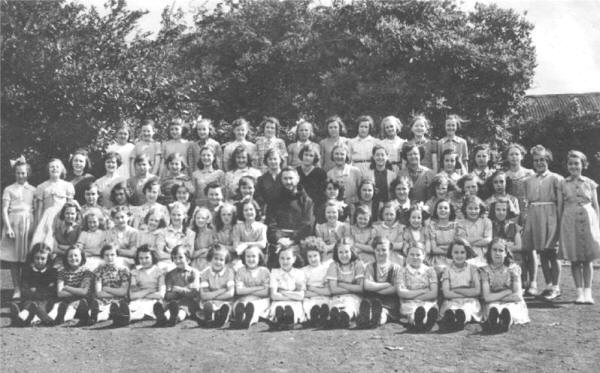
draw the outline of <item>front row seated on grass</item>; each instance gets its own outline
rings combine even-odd
[[[466,240],[456,239],[449,247],[447,256],[450,260],[438,276],[433,268],[425,264],[425,251],[419,244],[407,248],[405,265],[401,266],[390,259],[391,242],[378,236],[372,245],[376,261],[365,264],[355,254],[352,242],[343,239],[334,246],[333,258],[322,261],[325,250],[325,243],[317,237],[308,237],[298,246],[288,242],[281,242],[276,253],[280,267],[269,271],[264,265],[264,256],[260,245],[247,245],[241,254],[242,265],[234,271],[229,250],[219,245],[212,247],[207,257],[210,265],[201,272],[190,266],[190,252],[183,246],[175,246],[170,255],[175,268],[167,272],[158,266],[158,256],[148,245],[139,246],[135,256],[136,268],[130,272],[118,259],[116,248],[111,244],[101,247],[103,263],[92,272],[87,269],[85,254],[76,246],[68,247],[63,258],[63,268],[56,272],[50,260],[50,250],[42,243],[33,247],[24,274],[22,302],[10,304],[13,325],[45,324],[54,325],[78,318],[80,325],[90,325],[110,318],[117,327],[136,320],[154,319],[159,326],[172,326],[187,318],[194,318],[202,327],[222,327],[229,323],[231,328],[247,328],[261,320],[269,324],[272,329],[292,329],[297,324],[322,328],[348,328],[353,321],[357,328],[373,328],[391,321],[399,322],[416,332],[430,331],[437,322],[441,329],[450,331],[463,329],[466,323],[483,322],[483,328],[489,332],[506,331],[512,323],[521,324],[529,321],[527,308],[522,297],[520,268],[513,263],[505,240],[494,239],[485,254],[486,266],[480,269],[466,261],[475,255]],[[299,254],[308,263],[304,268],[296,268]]]

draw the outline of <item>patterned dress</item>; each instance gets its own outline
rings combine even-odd
[[[2,198],[3,207],[8,209],[8,219],[15,237],[10,239],[7,235],[7,227],[3,224],[2,239],[0,246],[0,257],[1,261],[24,263],[29,250],[34,228],[34,223],[33,208],[35,188],[26,182],[22,184],[15,183],[5,188]]]
[[[480,282],[480,279],[477,266],[467,263],[462,267],[457,267],[453,261],[452,263],[444,268],[441,278],[442,283],[448,281],[450,290],[465,288],[472,288],[475,284]],[[482,310],[478,297],[464,297],[460,298],[445,299],[442,304],[440,311],[440,316],[443,316],[447,309],[455,311],[459,309],[464,311],[466,318],[466,322],[474,321],[475,322],[480,322],[482,318]]]
[[[258,287],[260,286],[268,288],[270,283],[270,271],[265,267],[259,267],[250,269],[244,265],[235,272],[235,280],[236,288],[253,287]],[[233,309],[235,309],[238,303],[245,304],[252,303],[254,307],[254,313],[249,325],[257,323],[260,317],[267,317],[269,308],[271,302],[269,297],[259,297],[255,295],[245,295],[239,297],[233,305]]]
[[[430,289],[431,283],[438,283],[437,275],[434,269],[423,264],[418,269],[410,265],[403,267],[398,276],[397,288],[400,290],[423,290]],[[404,299],[400,298],[400,321],[407,322],[413,324],[414,322],[414,313],[418,307],[423,307],[427,313],[432,307],[437,307],[437,301],[426,301],[414,299]]]
[[[509,266],[501,265],[497,267],[489,265],[481,269],[481,278],[482,284],[488,283],[491,293],[502,291],[507,289],[512,290],[515,282],[521,282],[521,270],[519,266],[512,264]],[[527,307],[523,299],[517,302],[506,302],[498,301],[484,304],[484,312],[486,319],[491,308],[496,307],[500,313],[506,307],[510,312],[513,324],[524,324],[530,321]]]
[[[550,249],[554,248],[558,238],[558,215],[557,204],[559,189],[559,184],[563,178],[558,174],[547,171],[542,174],[537,174],[528,178],[525,182],[525,194],[528,203],[527,214],[527,219],[525,223],[523,234],[523,249],[528,251]]]
[[[365,268],[363,262],[359,260],[356,260],[345,265],[337,262],[332,262],[329,267],[327,273],[327,281],[337,281],[337,283],[358,284],[360,280],[364,279]],[[360,304],[362,297],[355,293],[345,294],[332,296],[330,304],[331,308],[336,307],[341,311],[346,312],[352,320],[358,313]]]
[[[67,200],[74,198],[75,190],[72,184],[66,181],[60,179],[56,181],[46,181],[38,186],[34,194],[34,198],[39,205],[43,213],[37,224],[31,243],[33,245],[40,242],[44,243],[49,247],[53,247],[54,241],[53,234],[54,222],[55,218],[58,214]]]

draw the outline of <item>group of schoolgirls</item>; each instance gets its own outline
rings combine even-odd
[[[372,325],[384,316],[388,300],[362,302],[349,296],[363,291],[388,296],[397,290],[401,314],[418,329],[430,329],[437,317],[438,277],[447,298],[476,298],[481,293],[485,302],[505,301],[524,307],[520,284],[526,285],[527,294],[537,295],[537,268],[540,261],[547,287],[541,294],[551,301],[560,295],[559,250],[564,259],[570,260],[577,291],[576,303],[593,304],[591,292],[592,261],[600,256],[600,236],[595,182],[580,174],[587,166],[587,157],[579,151],[569,151],[567,163],[570,176],[564,178],[547,170],[553,155],[540,144],[530,150],[535,171],[521,166],[525,151],[519,144],[510,144],[505,152],[506,169],[489,167],[490,148],[479,144],[469,156],[466,141],[456,135],[462,120],[452,115],[445,122],[447,136],[437,141],[428,137],[429,121],[418,115],[411,124],[413,139],[406,141],[398,136],[403,124],[395,117],[385,117],[381,124],[381,139],[373,138],[374,122],[368,115],[356,120],[358,135],[351,139],[344,138],[345,127],[339,116],[326,119],[327,137],[315,144],[312,124],[303,120],[295,127],[296,141],[287,145],[278,135],[280,123],[274,118],[265,118],[255,142],[247,141],[249,123],[241,118],[233,122],[233,141],[222,146],[211,137],[212,123],[204,118],[195,123],[196,142],[185,139],[187,124],[180,120],[169,124],[167,142],[154,141],[154,122],[147,120],[141,124],[139,142],[129,143],[129,127],[122,126],[104,158],[106,174],[98,179],[87,172],[91,166],[86,151],[80,150],[71,156],[69,173],[58,158],[48,163],[49,179],[35,188],[26,183],[31,169],[22,158],[14,164],[16,183],[6,188],[3,195],[3,223],[2,259],[11,263],[15,288],[13,314],[16,323],[38,322],[57,323],[79,315],[88,323],[111,316],[118,324],[147,315],[171,324],[191,313],[208,325],[221,325],[232,315],[234,325],[247,326],[261,314],[255,303],[227,304],[236,295],[262,298],[267,292],[272,300],[267,319],[277,325],[288,326],[304,318],[323,324],[345,326],[354,318],[359,326]],[[328,269],[326,290],[332,296],[330,305],[302,311],[297,304],[314,291],[288,269],[302,262],[296,250],[279,250],[279,268],[268,275],[263,271],[245,275],[252,285],[239,286],[233,271],[247,269],[246,250],[251,248],[260,258],[264,253],[267,227],[260,220],[277,188],[279,174],[285,164],[297,169],[301,186],[314,202],[315,235],[325,243],[321,256],[336,259]],[[402,268],[392,287],[370,286],[365,274],[371,271],[375,279],[387,278],[386,265],[378,266],[377,244],[380,240],[388,249],[389,261]],[[483,319],[494,327],[527,319],[526,309],[504,307],[484,307]],[[461,325],[478,317],[470,307],[445,309],[443,302],[440,315],[445,324]],[[468,263],[484,269],[466,271],[450,250],[459,241],[468,253]],[[58,267],[56,287],[41,285],[54,274],[54,266]],[[54,293],[65,299],[50,306],[44,300]],[[470,284],[480,283],[481,288],[462,292],[467,277]],[[453,282],[448,270],[463,273]],[[507,265],[513,253],[520,266]],[[347,265],[355,257],[367,265]],[[28,253],[31,259],[21,267]],[[339,296],[345,301],[336,306]]]

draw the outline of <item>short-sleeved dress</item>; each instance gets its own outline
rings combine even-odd
[[[113,264],[102,264],[94,272],[95,281],[100,281],[103,287],[120,288],[126,285],[128,288],[130,277],[130,273],[128,268]],[[118,297],[114,296],[109,298],[97,298],[100,303],[106,305],[110,304],[114,300],[124,299],[124,297]]]
[[[7,227],[3,224],[2,238],[0,245],[0,257],[1,261],[24,263],[29,250],[34,228],[33,204],[34,200],[35,188],[26,182],[22,184],[15,183],[5,188],[3,193],[2,200],[3,206],[8,206],[8,220],[15,235],[14,239],[7,236]]]
[[[327,247],[325,251],[322,256],[322,261],[324,262],[329,260],[332,258],[334,245],[344,237],[347,229],[346,224],[338,221],[333,225],[329,224],[328,222],[315,225],[315,235],[320,238],[324,241]]]
[[[363,262],[359,260],[356,260],[345,265],[337,262],[332,262],[329,267],[327,273],[327,280],[337,280],[338,283],[357,284],[359,280],[364,279],[364,274],[365,270]],[[354,318],[358,313],[359,308],[362,297],[355,293],[331,296],[330,308],[336,307],[341,311],[345,312],[349,315],[350,319]]]
[[[527,214],[527,208],[525,184],[525,180],[529,177],[535,175],[534,171],[530,169],[525,168],[521,168],[516,172],[509,170],[506,171],[506,176],[510,178],[512,182],[512,188],[506,191],[517,198],[519,205],[519,209],[521,213],[518,220],[518,224],[523,227],[526,220]]]
[[[302,268],[306,279],[307,287],[309,286],[319,288],[328,288],[327,279],[327,272],[330,264],[329,260],[328,262],[320,264],[316,266],[308,265]],[[315,306],[329,305],[331,299],[329,296],[319,295],[320,296],[309,297],[305,297],[303,301],[303,307],[306,319],[310,319],[310,315],[311,309]]]
[[[480,282],[477,266],[467,263],[462,267],[457,267],[453,261],[442,271],[441,282],[448,281],[450,290],[461,288],[472,288],[476,282]],[[440,311],[442,317],[447,310],[451,310],[455,311],[459,309],[464,310],[466,322],[474,321],[475,322],[480,322],[482,318],[482,310],[478,297],[464,297],[462,298],[445,299],[442,304]]]
[[[345,236],[349,237],[356,243],[370,246],[373,240],[376,236],[376,230],[372,227],[359,228],[358,226],[354,225],[346,225]],[[366,264],[375,260],[374,254],[369,252],[358,251],[358,256],[362,262]]]
[[[592,261],[600,257],[600,227],[598,215],[592,204],[592,199],[598,186],[594,181],[586,177],[582,176],[578,178],[569,177],[561,181],[559,185],[559,192],[563,197],[563,209],[560,228],[560,244],[564,258],[571,261]]]
[[[69,270],[64,268],[58,271],[57,281],[63,281],[64,285],[74,287],[80,288],[87,287],[91,285],[93,280],[93,273],[83,266],[81,266],[74,270]],[[80,299],[85,298],[82,296],[73,296],[68,298],[61,298],[61,300],[68,302],[73,308],[77,308]]]
[[[537,174],[526,179],[525,184],[525,195],[528,203],[527,216],[523,232],[523,249],[529,251],[549,249],[553,248],[557,241],[559,231],[557,202],[559,190],[559,184],[563,177],[550,171],[547,171],[541,175]]]
[[[164,271],[156,265],[153,265],[149,268],[136,268],[131,271],[131,278],[130,291],[151,290],[158,292],[162,281],[164,285]],[[159,299],[147,298],[138,298],[130,301],[129,305],[131,320],[139,320],[147,316],[154,318],[153,306]]]
[[[269,288],[288,291],[302,291],[306,290],[306,279],[304,273],[301,269],[291,268],[289,271],[279,268],[272,269]],[[305,317],[302,305],[302,301],[276,301],[272,300],[269,310],[269,318],[274,321],[276,308],[281,307],[290,306],[294,313],[295,322],[298,323],[305,321]]]
[[[490,265],[486,266],[481,269],[481,278],[482,284],[488,283],[492,293],[508,289],[512,290],[515,281],[521,281],[521,268],[514,263],[509,266],[502,265],[496,268]],[[486,303],[484,306],[484,314],[486,319],[492,307],[496,307],[500,313],[506,307],[510,312],[513,324],[523,324],[529,322],[528,310],[525,302],[522,298],[517,302],[498,302]]]
[[[441,250],[442,248],[444,250],[444,254],[433,253],[433,249],[427,256],[426,260],[426,264],[435,268],[437,273],[441,273],[441,270],[448,265],[449,261],[446,255],[449,246],[453,243],[459,229],[459,224],[455,221],[449,221],[447,225],[443,225],[433,219],[428,226],[432,245]]]
[[[377,236],[379,236],[388,239],[392,245],[390,252],[390,261],[400,265],[404,265],[404,256],[402,255],[403,237],[405,226],[396,220],[390,227],[382,221],[381,222],[377,222],[373,225]]]
[[[205,288],[209,291],[214,291],[223,289],[232,288],[235,286],[235,273],[230,267],[226,266],[220,271],[216,272],[210,267],[205,268],[200,274],[200,289]],[[206,305],[210,303],[215,311],[219,309],[226,304],[231,306],[233,301],[233,297],[228,300],[200,300],[200,308],[203,309]]]
[[[403,267],[398,278],[397,288],[401,290],[421,290],[430,289],[431,283],[437,283],[438,280],[437,275],[434,269],[423,264],[418,269],[410,265]],[[426,301],[414,299],[404,299],[400,298],[400,321],[410,323],[414,323],[414,314],[418,307],[423,307],[427,313],[432,307],[437,307],[437,301]]]
[[[53,247],[54,240],[53,236],[54,220],[68,199],[74,198],[75,192],[73,184],[60,179],[54,182],[49,180],[44,182],[37,187],[34,195],[34,199],[41,203],[41,208],[43,212],[35,230],[31,243],[33,245],[40,242],[44,243],[49,247]]]
[[[270,283],[270,271],[265,267],[261,266],[251,269],[245,266],[243,266],[236,271],[235,276],[235,283],[237,288],[252,287],[256,287],[263,286],[268,288]],[[245,295],[239,297],[234,305],[233,310],[236,307],[237,303],[245,304],[252,303],[254,307],[254,313],[252,318],[250,321],[250,325],[254,324],[258,321],[260,317],[265,317],[268,315],[268,311],[270,304],[270,299],[268,296],[262,298],[255,295]]]

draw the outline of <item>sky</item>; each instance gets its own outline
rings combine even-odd
[[[600,0],[478,0],[482,3],[495,3],[504,8],[512,8],[525,16],[535,27],[531,35],[536,49],[538,65],[536,69],[533,86],[526,92],[531,95],[546,94],[600,92]],[[133,9],[144,9],[150,12],[141,19],[139,27],[143,31],[156,31],[160,26],[160,15],[165,6],[171,5],[180,8],[191,16],[194,10],[201,6],[215,4],[219,0],[127,0],[128,8]],[[74,0],[79,3],[96,6],[101,11],[106,0]],[[462,0],[462,7],[471,10],[477,0]]]

